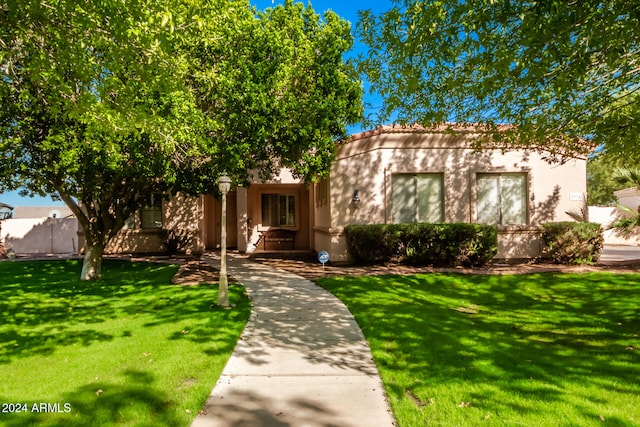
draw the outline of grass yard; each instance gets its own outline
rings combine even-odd
[[[227,361],[249,316],[250,306],[242,287],[230,285],[230,300],[238,306],[232,310],[211,310],[210,306],[217,300],[217,285],[181,286],[169,284],[177,266],[105,260],[102,280],[95,282],[78,281],[81,264],[77,261],[0,262],[0,411],[0,426],[188,426],[198,413]]]
[[[329,278],[321,279],[318,283],[338,296],[351,309],[369,341],[400,426],[640,426],[640,275],[590,274],[543,274],[498,276],[442,274],[425,275]]]

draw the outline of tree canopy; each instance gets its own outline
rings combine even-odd
[[[631,187],[635,185],[633,181],[623,179],[627,174],[627,172],[637,167],[637,164],[631,159],[626,159],[614,156],[606,152],[600,152],[588,159],[587,166],[587,184],[588,200],[590,205],[601,206],[614,206],[618,203],[614,193],[615,191]]]
[[[342,62],[342,55],[353,43],[347,22],[328,12],[323,19],[310,8],[291,2],[259,13],[245,0],[133,0],[43,1],[4,2],[0,8],[0,190],[20,188],[31,193],[56,195],[66,202],[77,217],[87,240],[83,279],[100,277],[100,262],[105,246],[134,212],[149,203],[153,194],[170,191],[212,192],[220,170],[241,178],[251,169],[267,173],[277,165],[290,166],[297,173],[308,178],[324,173],[332,158],[334,138],[344,136],[347,125],[359,119],[361,90],[352,66]]]
[[[581,138],[605,145],[609,152],[640,158],[640,96],[640,4],[623,0],[579,0],[393,0],[394,8],[378,16],[366,11],[362,13],[357,32],[370,49],[360,58],[360,66],[375,91],[383,97],[384,103],[378,119],[427,124],[450,121],[484,124],[496,132],[500,123],[514,126],[495,135],[521,145],[544,145],[551,141],[554,146],[582,150]]]
[[[328,172],[333,157],[335,141],[346,137],[346,127],[360,120],[362,113],[362,89],[354,65],[343,61],[343,54],[352,48],[353,40],[349,23],[330,11],[321,16],[308,6],[288,0],[283,4],[259,12],[248,7],[248,2],[232,2],[233,6],[222,12],[198,11],[199,15],[209,18],[200,20],[196,31],[191,34],[184,47],[185,51],[192,60],[193,71],[187,80],[199,111],[203,113],[205,122],[199,153],[200,163],[189,163],[183,170],[185,177],[181,182],[193,184],[191,192],[211,192],[218,174],[224,170],[242,181],[250,170],[266,177],[281,166],[290,167],[296,175],[311,180]]]

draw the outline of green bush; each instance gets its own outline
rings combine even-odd
[[[602,227],[598,224],[585,222],[555,222],[543,224],[542,236],[543,246],[542,255],[544,259],[561,264],[592,264],[597,262],[600,256],[602,249],[604,240]]]
[[[193,240],[193,235],[189,231],[181,229],[160,229],[160,238],[169,255],[185,254],[190,247]]]
[[[356,263],[363,264],[373,264],[389,262],[392,258],[397,257],[400,253],[402,231],[397,224],[374,224],[372,225],[350,225],[345,228],[345,232],[349,254]]]
[[[452,266],[482,266],[488,263],[497,253],[497,229],[493,226],[460,223],[442,224],[417,223],[419,224],[398,224],[352,225],[345,228],[349,254],[355,262],[365,264],[386,263],[396,261],[413,265]]]

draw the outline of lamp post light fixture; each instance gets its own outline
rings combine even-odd
[[[227,228],[226,217],[227,209],[226,205],[227,201],[227,195],[231,188],[231,180],[224,172],[218,181],[218,187],[222,195],[221,222],[221,257],[220,274],[218,298],[218,306],[224,308],[229,308],[228,284],[226,251],[227,237]]]

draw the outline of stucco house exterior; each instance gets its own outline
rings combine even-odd
[[[540,254],[540,226],[543,222],[572,220],[566,212],[580,209],[586,194],[586,157],[565,157],[562,162],[550,162],[551,154],[541,150],[487,148],[475,149],[472,142],[479,132],[476,128],[456,128],[454,134],[446,128],[387,126],[355,135],[337,147],[337,154],[328,178],[315,183],[305,183],[285,170],[269,182],[255,180],[247,187],[238,187],[228,196],[228,246],[243,252],[278,251],[329,251],[332,261],[348,260],[344,230],[348,224],[419,222],[473,222],[497,224],[499,228],[499,248],[497,258],[530,258]],[[157,235],[157,227],[186,229],[193,235],[192,251],[200,251],[220,247],[220,201],[205,195],[197,197],[177,196],[143,209],[107,250],[122,252],[159,252],[163,247]]]

